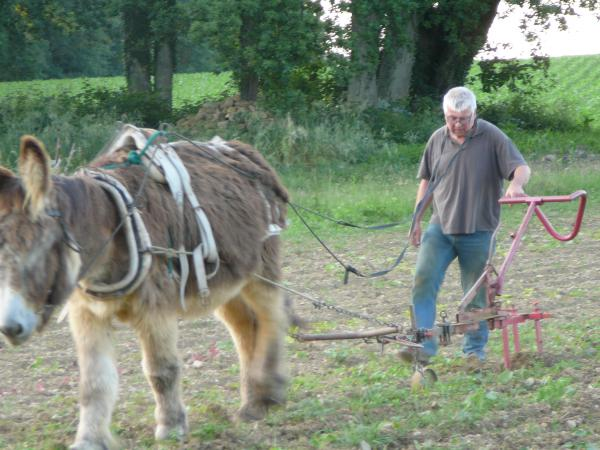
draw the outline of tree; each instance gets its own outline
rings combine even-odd
[[[439,97],[451,87],[464,84],[465,79],[475,56],[484,45],[487,39],[487,34],[495,17],[500,0],[461,0],[456,2],[445,1],[437,3],[423,11],[418,24],[415,39],[415,61],[412,71],[410,92],[417,97],[424,96]]]
[[[177,12],[175,0],[153,0],[149,1],[133,0],[122,0],[121,8],[124,30],[124,53],[127,88],[130,93],[155,94],[161,100],[169,111],[172,106],[172,84],[175,67],[175,56],[177,25]]]
[[[152,67],[152,36],[150,32],[150,13],[148,8],[143,7],[140,1],[136,0],[123,0],[121,7],[122,19],[124,27],[124,51],[125,73],[128,91],[134,93],[140,92],[143,93],[152,91],[151,83]]]
[[[176,7],[176,0],[155,0],[154,7],[152,14],[152,28],[154,39],[154,44],[155,64],[154,68],[155,84],[155,90],[161,100],[171,108],[172,104],[173,78],[176,65],[176,54],[178,11]]]
[[[331,0],[336,10],[351,12],[352,21],[343,31],[338,45],[350,51],[347,100],[362,107],[374,106],[380,102],[394,102],[411,96],[416,97],[428,96],[438,98],[451,86],[463,84],[474,59],[486,42],[488,30],[497,14],[499,0]],[[531,12],[521,26],[529,40],[536,39],[534,26],[546,27],[552,21],[557,21],[565,27],[565,17],[575,13],[573,6],[578,5],[592,10],[598,7],[598,0],[560,0],[549,3],[537,0],[507,0],[512,6],[527,6]]]
[[[325,47],[325,25],[320,19],[322,12],[321,6],[317,0],[200,0],[195,3],[195,17],[203,24],[196,27],[196,31],[209,41],[221,57],[224,66],[232,70],[239,87],[241,98],[247,100],[256,100],[260,92],[265,93],[267,97],[281,99],[293,90],[290,84],[298,70],[322,60]]]
[[[362,107],[375,106],[381,98],[387,101],[395,101],[406,97],[409,91],[411,72],[415,57],[414,46],[415,37],[416,3],[410,0],[354,0],[350,3],[340,3],[340,8],[351,13],[350,33],[346,39],[351,55],[347,99],[351,103]]]
[[[24,80],[44,77],[50,65],[48,47],[48,43],[41,35],[37,19],[29,13],[36,10],[32,5],[20,5],[13,1],[7,1],[2,4],[2,12],[0,16],[0,63],[2,67],[0,74],[0,81]]]
[[[0,74],[1,81],[67,77],[109,75],[122,73],[119,26],[109,7],[110,0],[6,0],[0,3],[0,64],[3,68]]]

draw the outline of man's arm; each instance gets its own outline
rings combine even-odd
[[[526,195],[524,191],[524,186],[528,183],[531,173],[529,166],[525,165],[520,165],[515,169],[513,173],[513,177],[506,190],[504,196],[508,198],[517,197],[522,197]]]
[[[410,231],[409,238],[413,246],[417,247],[420,245],[421,237],[421,222],[424,212],[431,202],[432,198],[431,196],[422,204],[420,210],[416,211],[418,205],[424,198],[428,188],[429,184],[429,180],[425,179],[421,179],[417,192],[415,206],[415,215],[412,227]]]

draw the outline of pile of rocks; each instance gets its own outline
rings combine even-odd
[[[192,127],[196,125],[201,125],[212,128],[225,128],[228,124],[232,122],[241,114],[250,113],[254,113],[258,115],[262,118],[267,118],[267,114],[256,109],[255,102],[241,100],[238,95],[219,102],[211,102],[203,104],[195,115],[182,119],[177,125],[183,127]]]

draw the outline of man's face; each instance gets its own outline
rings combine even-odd
[[[467,110],[458,112],[449,108],[445,113],[445,118],[446,124],[450,132],[453,137],[461,139],[465,138],[467,134],[474,124],[475,118],[474,112]]]

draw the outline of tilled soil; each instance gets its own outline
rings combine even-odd
[[[0,344],[0,447],[12,449],[23,448],[19,442],[31,442],[36,435],[45,448],[62,448],[72,442],[77,421],[77,398],[78,370],[72,342],[66,322],[53,324],[24,347],[15,349]],[[261,423],[240,432],[230,420],[239,398],[237,387],[236,356],[223,325],[210,317],[181,323],[180,349],[184,363],[184,395],[188,405],[200,398],[198,392],[211,392],[211,401],[202,409],[194,409],[190,415],[191,443],[154,448],[311,448],[310,434],[318,431],[319,422]],[[597,258],[600,247],[600,216],[589,208],[582,231],[575,241],[555,244],[535,219],[531,224],[526,239],[507,276],[504,293],[505,301],[521,310],[530,310],[535,300],[544,311],[552,312],[558,322],[576,324],[580,321],[598,318],[595,323],[600,327],[600,311]],[[360,328],[380,327],[382,322],[407,325],[412,273],[416,252],[410,249],[404,262],[391,273],[381,278],[361,279],[351,276],[349,284],[343,284],[343,269],[314,241],[307,238],[301,243],[287,243],[284,264],[285,282],[289,287],[343,309],[376,318],[371,324],[329,308],[317,308],[305,298],[292,295],[296,312],[307,324],[306,332],[315,331],[315,325],[335,322],[335,331],[354,331]],[[432,431],[393,443],[389,448],[515,448],[559,448],[568,444],[578,425],[584,422],[597,433],[586,441],[600,442],[600,368],[597,355],[591,354],[583,363],[583,369],[568,374],[581,386],[590,387],[573,401],[561,404],[560,410],[517,408],[513,417],[500,415],[483,422],[472,434],[462,436],[460,445],[452,444],[447,437]],[[141,372],[139,351],[133,333],[124,325],[116,325],[120,381],[120,399],[114,415],[121,441],[126,448],[152,448],[153,399]],[[330,244],[339,257],[365,272],[375,271],[392,263],[404,242],[406,233],[402,232],[358,233],[339,238]],[[290,377],[309,372],[319,373],[333,363],[324,355],[333,343],[321,342],[302,343],[289,341]],[[440,295],[439,310],[445,309],[451,317],[461,296],[457,266],[452,264]],[[563,353],[555,351],[538,355],[528,349],[512,361],[516,369],[537,360],[550,366],[569,356],[570,350],[566,345]],[[200,413],[207,414],[218,423],[230,423],[203,444],[194,431],[194,419]],[[518,428],[518,415],[538,418],[542,432],[532,436],[523,435]],[[482,370],[500,371],[502,354],[490,354]],[[306,396],[317,396],[327,403],[327,384],[337,381],[325,379],[317,392],[306,391]],[[499,236],[498,259],[507,251],[510,239],[504,229]],[[450,357],[460,351],[460,338],[440,351]],[[357,341],[334,345],[361,346],[379,351],[377,345]],[[451,365],[437,369],[441,379],[454,369]],[[353,411],[337,411],[340,422],[353,415]],[[553,429],[557,417],[567,424],[563,429]],[[570,226],[571,218],[558,221],[563,230]],[[285,410],[293,412],[295,404],[288,402]],[[496,331],[490,339],[501,339]],[[593,349],[600,350],[600,342],[596,342]],[[351,358],[339,364],[352,364]],[[551,320],[544,327],[553,327]]]

